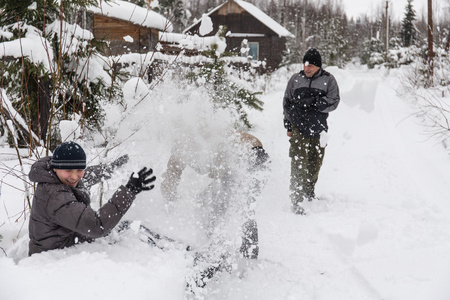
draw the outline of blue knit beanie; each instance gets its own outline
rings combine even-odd
[[[57,147],[54,152],[51,161],[51,169],[86,169],[86,155],[84,151],[81,146],[74,142],[64,142]]]

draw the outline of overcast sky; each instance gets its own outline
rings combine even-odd
[[[386,0],[342,0],[348,17],[353,17],[355,18],[361,15],[366,13],[370,16],[375,14],[381,8],[385,11],[386,4]],[[401,20],[404,16],[407,0],[389,0],[389,13],[393,18],[397,20]],[[427,0],[413,0],[412,4],[418,16],[421,16],[424,11],[427,12]],[[442,11],[446,0],[433,0],[433,6],[441,9],[438,11]],[[447,14],[449,11],[447,9]]]

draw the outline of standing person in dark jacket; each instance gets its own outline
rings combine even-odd
[[[100,171],[109,171],[127,161],[127,157],[123,157],[105,168],[98,168],[86,169],[86,155],[81,146],[73,142],[66,142],[61,144],[56,148],[52,157],[44,157],[32,165],[29,175],[30,181],[38,183],[34,195],[29,224],[29,255],[53,249],[60,249],[107,235],[113,229],[130,207],[137,194],[144,190],[152,190],[155,176],[149,178],[152,174],[152,169],[144,168],[138,172],[138,177],[131,176],[127,184],[119,187],[110,200],[97,211],[93,210],[90,205],[90,196],[83,179],[85,172],[89,180],[88,184],[92,185],[101,180],[104,175]]]
[[[305,200],[312,201],[315,197],[315,186],[325,153],[325,146],[320,143],[321,133],[328,130],[327,120],[328,113],[336,109],[340,100],[338,85],[333,75],[322,69],[322,63],[321,54],[313,48],[307,51],[303,58],[304,70],[293,75],[288,82],[283,101],[284,125],[287,130],[287,135],[290,139],[291,174],[290,187],[290,195],[293,213],[304,214],[304,210],[299,203]]]

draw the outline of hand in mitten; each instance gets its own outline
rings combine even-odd
[[[319,96],[316,104],[316,107],[318,111],[322,111],[328,108],[331,105],[324,99],[326,98],[320,97]]]
[[[319,97],[307,97],[309,98],[304,98],[300,99],[300,105],[304,108],[312,108],[317,102],[317,98]]]
[[[145,167],[139,171],[138,174],[138,178],[134,177],[134,172],[132,173],[128,182],[125,186],[130,189],[132,193],[137,194],[144,190],[150,190],[154,188],[154,185],[148,185],[152,183],[156,180],[156,177],[154,176],[148,179],[147,178],[152,175],[153,171],[152,169],[147,170],[147,168]]]

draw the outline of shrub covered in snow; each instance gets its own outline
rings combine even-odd
[[[22,2],[5,6],[0,23],[1,41],[1,56],[5,58],[0,64],[3,71],[2,84],[15,108],[41,141],[46,141],[49,146],[52,139],[56,145],[61,139],[53,125],[62,120],[71,120],[76,113],[81,116],[80,127],[93,129],[100,127],[103,117],[102,108],[103,102],[113,100],[120,91],[116,75],[107,58],[100,55],[99,50],[106,44],[94,38],[91,32],[69,21],[75,10],[94,1],[65,1],[61,8],[57,2],[38,3],[24,8]],[[19,127],[20,143],[34,147],[34,143],[26,139]],[[59,9],[64,9],[60,14]]]
[[[402,80],[402,92],[412,103],[426,128],[428,135],[444,145],[445,148],[450,149],[450,60],[445,50],[439,47],[435,53],[432,68],[426,59],[418,59],[407,68],[404,69]]]

